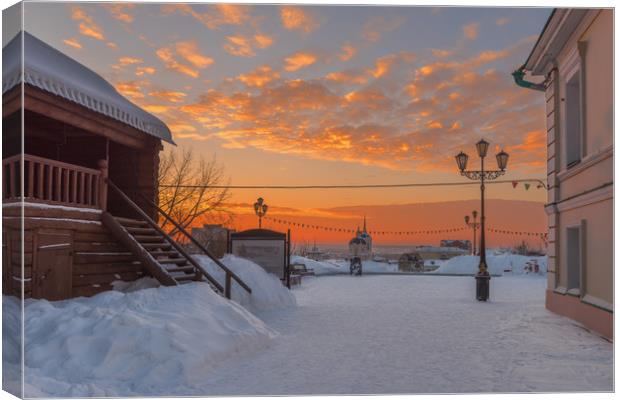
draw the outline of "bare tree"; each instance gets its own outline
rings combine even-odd
[[[172,149],[161,156],[159,170],[159,206],[185,229],[191,226],[193,222],[202,221],[225,223],[230,223],[232,219],[232,213],[224,206],[230,195],[227,188],[216,188],[212,186],[220,186],[228,184],[224,174],[224,167],[218,163],[215,157],[209,160],[202,158],[196,158],[191,150],[185,150],[179,153]],[[176,227],[162,217],[159,222],[161,227],[173,237],[179,233]]]

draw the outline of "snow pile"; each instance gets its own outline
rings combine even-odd
[[[486,259],[489,271],[493,275],[501,275],[508,274],[519,275],[528,273],[525,268],[527,262],[537,261],[539,268],[540,274],[546,274],[547,270],[547,260],[546,256],[527,256],[511,254],[501,254],[497,255],[487,254]],[[450,259],[433,272],[447,274],[474,274],[478,272],[479,256],[459,256]],[[506,270],[512,270],[509,272],[503,272]],[[534,272],[528,272],[531,274]]]
[[[108,291],[89,298],[79,298],[63,301],[25,300],[25,367],[26,397],[38,396],[85,397],[101,396],[156,395],[195,393],[205,375],[223,361],[264,348],[277,334],[244,308],[215,293],[207,284],[191,283],[183,286],[150,288],[127,293]],[[5,322],[19,321],[20,304],[17,299],[5,295],[3,302],[4,333],[3,338],[5,367],[15,367],[19,360],[16,343],[8,342],[18,337],[19,324]]]
[[[224,264],[252,289],[252,294],[247,293],[233,278],[232,283],[232,299],[245,307],[252,312],[287,308],[296,306],[296,300],[294,295],[282,283],[279,278],[272,274],[268,273],[261,267],[252,261],[232,255],[226,255],[221,260]],[[224,286],[225,282],[225,272],[208,257],[204,255],[192,255],[206,270],[213,277]]]
[[[315,275],[350,274],[350,262],[346,260],[333,260],[317,261],[307,258],[299,256],[291,256],[291,263],[297,263],[304,264],[306,268],[314,270]],[[398,265],[369,260],[362,261],[363,268],[362,273],[375,273],[398,272]]]
[[[297,263],[305,265],[307,269],[312,269],[316,275],[328,275],[344,273],[349,273],[349,269],[348,264],[345,268],[344,266],[328,261],[315,261],[315,260],[300,256],[291,256],[291,264]]]

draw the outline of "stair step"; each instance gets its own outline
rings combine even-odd
[[[144,226],[148,226],[148,224],[146,221],[127,218],[121,217],[114,217],[121,225],[125,226],[140,227]]]
[[[157,243],[145,243],[141,244],[143,248],[148,249],[146,250],[153,249],[164,249],[168,250],[172,248],[172,246],[168,243],[161,242]]]
[[[175,250],[153,250],[148,252],[154,257],[167,256],[171,258],[177,258],[181,255]]]
[[[135,235],[136,234],[159,234],[159,232],[153,228],[147,227],[126,227],[125,229],[130,233]]]
[[[185,274],[187,275],[182,275],[174,276],[173,274],[173,277],[176,281],[180,283],[185,282],[192,281],[196,279],[196,275],[192,274]]]
[[[183,265],[187,264],[187,259],[183,258],[175,258],[173,259],[157,259],[157,262],[163,265],[166,264],[175,264],[179,265],[179,264],[183,263]]]
[[[141,243],[145,243],[160,242],[163,240],[162,236],[156,235],[158,236],[144,235],[134,235],[135,240]]]
[[[186,266],[170,268],[166,268],[166,269],[169,273],[182,272],[190,272],[194,270],[194,267],[190,265]]]

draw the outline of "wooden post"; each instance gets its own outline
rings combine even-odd
[[[98,163],[99,168],[101,172],[99,193],[99,205],[102,210],[106,211],[107,209],[108,187],[107,189],[108,167],[108,160],[101,159]]]
[[[286,279],[287,287],[290,291],[291,286],[290,285],[290,256],[291,240],[291,236],[290,229],[288,229],[287,232],[287,242],[285,247],[286,249]]]
[[[230,273],[226,272],[225,279],[225,296],[227,299],[231,299],[231,279],[232,277]]]

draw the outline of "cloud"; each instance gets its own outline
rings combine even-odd
[[[231,54],[236,56],[247,57],[252,57],[256,55],[253,49],[251,40],[247,37],[240,35],[236,36],[226,36],[227,42],[223,46],[224,50]]]
[[[273,44],[273,38],[263,34],[258,33],[253,36],[254,37],[241,35],[234,35],[226,37],[227,42],[223,44],[224,50],[233,55],[243,57],[252,57],[256,55],[254,48],[256,47],[261,49],[265,49]]]
[[[116,90],[123,95],[132,99],[143,99],[145,96],[142,91],[143,82],[133,81],[127,81],[125,82],[117,82],[115,85]]]
[[[96,24],[92,17],[87,14],[82,7],[78,6],[71,6],[71,18],[79,22],[79,30],[82,35],[93,38],[99,40],[105,41],[105,38],[103,30],[98,24]]]
[[[194,66],[198,68],[205,68],[209,66],[214,63],[214,60],[210,57],[201,54],[197,46],[196,42],[192,41],[185,41],[183,42],[178,42],[175,46],[177,54],[178,54],[187,61]]]
[[[184,64],[179,63],[175,58],[171,49],[166,47],[157,49],[156,54],[159,59],[163,61],[167,69],[175,71],[190,77],[195,78],[199,76],[199,71],[191,67]]]
[[[256,43],[257,47],[261,48],[262,49],[266,48],[272,45],[274,41],[273,38],[263,34],[258,33],[254,35],[254,39]]]
[[[137,66],[135,72],[136,76],[150,75],[154,75],[156,71],[156,68],[148,66],[139,66],[138,68]]]
[[[512,166],[526,171],[539,172],[545,160],[544,115],[543,99],[534,92],[516,89],[507,71],[497,71],[495,62],[512,57],[519,58],[527,51],[526,39],[504,49],[484,50],[465,57],[461,54],[437,55],[419,61],[412,53],[394,53],[379,57],[371,67],[328,72],[321,78],[287,80],[282,78],[274,67],[265,65],[238,76],[234,80],[245,85],[220,85],[188,103],[178,103],[178,122],[195,127],[185,127],[184,137],[194,140],[219,140],[225,148],[251,148],[303,157],[353,163],[404,171],[454,171],[453,155],[462,149],[469,149],[482,135],[495,145],[501,145],[510,153]],[[284,63],[284,68],[299,69],[315,64],[318,58],[315,54],[315,58],[293,57]]]
[[[354,57],[357,52],[357,49],[353,46],[350,44],[346,43],[341,46],[341,52],[339,55],[340,60],[344,61],[348,61],[352,58]]]
[[[307,52],[299,52],[285,58],[285,70],[291,72],[308,67],[316,63],[318,59],[317,55]]]
[[[452,51],[439,49],[431,49],[432,54],[434,57],[443,58],[451,56],[453,53]]]
[[[505,17],[504,17],[496,20],[496,25],[501,27],[507,25],[510,21],[510,19]]]
[[[135,6],[135,4],[129,3],[106,3],[100,5],[108,10],[112,15],[116,19],[122,22],[127,23],[132,23],[134,19],[133,15],[128,13],[127,10],[132,10]]]
[[[472,23],[465,25],[462,29],[464,34],[467,39],[472,40],[476,39],[478,35],[479,27],[479,23]]]
[[[350,70],[340,71],[328,73],[325,78],[330,81],[337,82],[335,83],[355,84],[362,85],[368,83],[368,76],[366,71],[351,69]]]
[[[194,5],[178,3],[176,4],[166,4],[161,7],[162,12],[165,16],[174,13],[178,13],[191,16],[208,28],[212,30],[218,30],[225,25],[242,26],[252,22],[252,17],[250,13],[250,7],[244,5],[232,4],[213,4],[206,6],[207,12],[200,12],[195,10],[200,8],[204,9],[204,5],[198,4]]]
[[[163,61],[167,69],[175,71],[190,77],[195,78],[200,75],[199,69],[203,69],[208,67],[214,63],[213,59],[201,53],[195,41],[180,41],[168,47],[163,47],[156,50],[156,54],[159,59]],[[179,62],[175,55],[175,54],[187,61],[190,65]]]
[[[64,39],[63,42],[64,43],[69,46],[78,49],[82,49],[82,46],[76,38],[70,38],[68,39]]]
[[[143,63],[143,59],[135,57],[126,56],[124,57],[119,58],[118,62],[121,66],[137,64]]]
[[[173,103],[179,103],[183,101],[187,95],[186,93],[179,91],[160,90],[156,91],[152,91],[147,94],[152,97]]]
[[[397,30],[402,25],[407,21],[406,17],[402,16],[398,16],[391,18],[386,18],[382,16],[377,16],[371,18],[365,22],[362,32],[363,38],[368,42],[375,43],[379,41],[384,34]]]
[[[381,57],[378,58],[375,62],[375,68],[371,70],[371,74],[376,78],[380,78],[388,74],[395,64],[402,62],[407,63],[412,63],[415,59],[415,54],[410,52],[402,52],[396,53]]]
[[[282,6],[280,9],[280,15],[283,27],[289,30],[297,30],[306,34],[307,34],[317,29],[320,25],[319,21],[308,11],[300,7],[292,6]]]
[[[253,71],[248,73],[239,75],[237,79],[242,82],[246,85],[250,87],[262,87],[271,82],[279,79],[280,75],[278,71],[273,70],[270,66],[264,65],[259,67]]]

